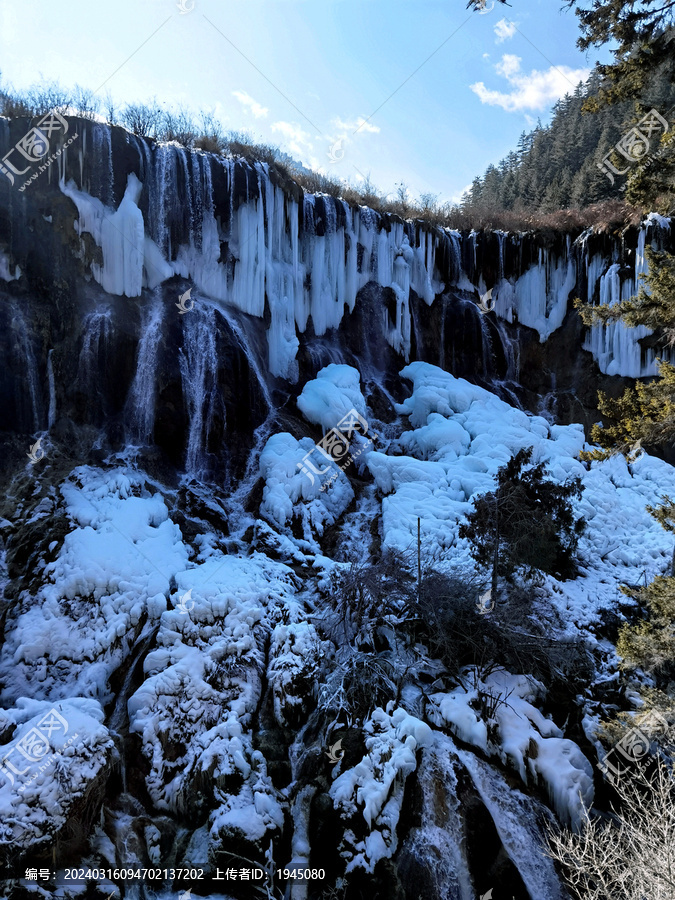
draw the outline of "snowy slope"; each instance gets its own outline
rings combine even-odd
[[[546,462],[551,479],[560,481],[579,475],[586,489],[576,504],[578,514],[584,516],[589,525],[579,545],[581,577],[565,583],[546,578],[556,606],[566,622],[584,626],[597,621],[600,610],[612,607],[616,600],[618,582],[637,583],[645,570],[648,577],[663,571],[670,562],[673,541],[644,508],[648,504],[656,504],[661,496],[675,492],[675,468],[647,454],[629,467],[622,456],[588,466],[578,460],[578,452],[586,447],[581,425],[550,425],[545,419],[514,408],[486,390],[428,364],[416,361],[403,369],[401,374],[413,383],[413,394],[397,408],[410,421],[413,431],[403,433],[391,452],[401,451],[396,457],[375,451],[367,456],[367,465],[382,495],[384,544],[404,550],[413,545],[420,516],[425,553],[445,559],[448,566],[472,566],[468,542],[458,537],[459,524],[472,507],[473,498],[493,488],[495,473],[518,449],[532,447],[532,463]]]

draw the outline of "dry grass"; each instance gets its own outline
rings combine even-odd
[[[377,190],[368,179],[361,185],[355,186],[319,173],[298,170],[281,157],[278,148],[257,142],[247,135],[239,132],[224,133],[220,124],[213,114],[202,113],[197,121],[187,109],[169,110],[153,101],[149,104],[127,104],[122,110],[115,110],[112,101],[103,99],[109,125],[122,125],[137,135],[162,141],[174,141],[188,148],[268,164],[284,182],[292,182],[307,193],[322,193],[345,200],[350,206],[367,206],[380,213],[395,216],[404,220],[418,220],[429,226],[460,230],[546,231],[577,232],[592,225],[599,232],[639,223],[643,211],[620,201],[605,201],[580,209],[567,209],[546,213],[526,209],[502,210],[478,205],[437,204],[436,195],[424,194],[416,201],[410,200],[405,183],[399,183],[393,199]],[[64,90],[56,82],[32,87],[21,94],[6,86],[0,88],[0,114],[9,118],[42,115],[50,109],[73,112],[83,118],[94,119],[102,102],[89,91],[78,86],[71,91]]]

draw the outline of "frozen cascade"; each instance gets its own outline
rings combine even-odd
[[[43,420],[40,381],[35,355],[30,339],[31,331],[18,307],[12,306],[11,328],[13,337],[12,342],[13,352],[17,359],[17,369],[25,374],[25,384],[28,396],[32,423],[32,430],[37,431],[42,427]]]
[[[48,426],[49,430],[54,425],[56,418],[56,398],[55,381],[52,358],[53,354],[53,348],[48,351],[47,362],[48,387],[49,395],[48,418]]]
[[[183,392],[190,424],[187,444],[185,468],[187,473],[198,477],[206,474],[208,467],[206,449],[217,387],[218,360],[216,350],[216,323],[215,310],[211,307],[202,305],[183,318],[183,346],[180,352],[180,364]]]
[[[638,341],[651,334],[651,330],[645,326],[630,328],[618,320],[604,324],[592,325],[583,348],[592,353],[601,371],[606,374],[637,378],[657,375],[656,356],[672,361],[672,352],[665,350],[656,352],[651,348],[642,349]],[[611,306],[636,294],[641,285],[641,277],[648,269],[645,251],[647,241],[651,237],[653,242],[655,226],[666,228],[663,222],[650,217],[639,231],[634,270],[631,277],[622,279],[622,268],[619,262],[614,262],[599,278],[599,305]],[[596,280],[603,267],[601,259],[594,258],[588,265],[588,300],[593,298],[592,278]]]
[[[567,236],[566,253],[559,259],[547,248],[539,247],[538,263],[530,267],[513,284],[510,280],[502,278],[496,286],[496,301],[495,310],[498,315],[510,322],[516,321],[538,331],[542,342],[546,340],[562,323],[566,315],[569,296],[576,283],[576,263],[571,251],[571,239]]]
[[[274,376],[297,381],[299,337],[310,323],[317,338],[338,327],[346,313],[354,308],[358,291],[371,281],[394,292],[395,308],[388,312],[384,301],[380,319],[383,338],[402,356],[409,358],[411,343],[410,291],[430,305],[446,288],[445,280],[463,292],[484,288],[483,276],[475,267],[484,252],[482,232],[461,233],[385,217],[365,207],[350,207],[346,202],[324,194],[292,196],[272,181],[267,164],[222,159],[170,145],[150,146],[133,138],[141,159],[141,175],[150,198],[146,236],[139,201],[142,183],[131,173],[119,209],[111,210],[108,186],[86,183],[96,198],[62,178],[60,188],[78,207],[77,232],[90,232],[102,251],[103,265],[91,262],[91,272],[107,292],[138,297],[143,286],[154,287],[175,273],[193,280],[205,295],[255,317],[269,316],[267,368]],[[537,330],[543,342],[562,325],[577,278],[577,260],[585,277],[587,299],[594,295],[608,263],[587,230],[573,246],[569,234],[561,247],[538,246],[538,259],[518,275],[505,275],[508,260],[518,253],[522,236],[496,232],[499,256],[495,289],[497,316]],[[639,332],[623,333],[621,324],[610,323],[605,334],[591,336],[587,347],[602,357],[601,368],[611,374],[644,375],[654,374],[654,352],[647,350],[641,367],[639,348],[631,347]],[[642,228],[633,281],[644,268],[644,240],[660,238],[669,225],[665,218],[650,216]],[[217,216],[211,174],[220,168],[219,176],[226,184],[225,208],[219,199]],[[109,159],[110,151],[104,129],[93,128],[91,139]],[[629,279],[622,279],[620,297],[630,294]]]
[[[419,887],[421,896],[443,900],[476,900],[466,855],[464,825],[457,796],[458,781],[455,769],[456,751],[452,740],[440,732],[433,732],[433,745],[422,752],[422,759],[417,771],[417,777],[422,796],[421,824],[411,829],[403,844],[399,854],[399,872]]]
[[[491,816],[504,848],[517,870],[533,900],[561,900],[562,896],[559,880],[551,859],[545,855],[541,833],[535,823],[544,816],[553,817],[537,801],[506,783],[498,771],[470,752],[456,748],[455,752],[469,773],[475,786]]]
[[[607,374],[621,374],[631,377],[639,377],[643,369],[641,357],[642,351],[637,339],[651,333],[643,326],[629,330],[621,322],[611,322],[606,324],[592,326],[584,348],[591,351],[601,371]],[[611,306],[621,301],[620,263],[613,263],[600,280],[600,289],[599,304]]]
[[[129,173],[125,193],[116,211],[112,210],[101,201],[78,189],[72,180],[66,184],[62,178],[59,185],[62,192],[74,202],[78,211],[78,217],[73,224],[77,234],[89,233],[102,252],[103,266],[93,261],[90,266],[93,277],[110,294],[132,297],[140,296],[143,286],[153,288],[174,274],[174,270],[163,257],[159,248],[151,238],[145,235],[143,215],[138,206],[142,185],[134,173]]]
[[[126,403],[126,418],[129,423],[128,432],[131,439],[147,444],[151,441],[154,425],[158,351],[161,339],[164,308],[160,293],[155,289],[152,304],[146,312],[142,326],[141,337],[138,346],[135,376],[130,387]]]

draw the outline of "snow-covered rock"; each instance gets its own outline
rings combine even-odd
[[[56,702],[19,698],[14,708],[1,711],[3,720],[11,722],[15,727],[12,740],[1,748],[0,768],[0,855],[6,860],[17,853],[49,849],[66,825],[78,821],[84,830],[90,827],[92,818],[103,799],[102,788],[109,774],[110,763],[114,752],[114,743],[103,723],[104,712],[97,700],[72,697]]]
[[[578,827],[594,798],[592,766],[575,743],[564,738],[560,729],[549,719],[545,718],[533,703],[544,698],[545,688],[530,676],[517,676],[498,669],[483,677],[475,668],[464,672],[466,686],[458,686],[453,692],[432,694],[427,714],[436,725],[449,727],[461,740],[478,748],[515,769],[525,784],[541,782],[544,786],[561,821]]]
[[[341,854],[347,862],[347,872],[359,867],[372,872],[379,859],[391,857],[397,848],[397,827],[401,809],[406,778],[415,770],[417,764],[416,751],[431,744],[432,732],[428,725],[399,707],[390,714],[378,707],[364,724],[367,753],[357,765],[338,776],[331,786],[330,794],[335,806],[344,818],[354,820],[361,815],[366,825],[365,833],[356,821],[345,832]]]

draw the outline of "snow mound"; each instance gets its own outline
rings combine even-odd
[[[457,737],[495,757],[516,770],[526,785],[531,781],[545,785],[550,799],[560,819],[576,828],[580,824],[594,797],[592,765],[573,742],[564,738],[559,728],[532,704],[544,697],[544,686],[529,676],[513,675],[503,670],[497,670],[484,677],[472,668],[463,672],[468,687],[461,686],[449,693],[439,693],[431,696],[427,714],[433,724],[449,727]]]
[[[316,378],[306,383],[297,401],[297,405],[307,421],[313,424],[320,425],[325,433],[335,427],[342,418],[354,408],[361,416],[366,417],[366,403],[360,389],[360,376],[358,370],[347,365],[330,364],[318,372]]]
[[[341,854],[347,861],[346,872],[360,867],[372,873],[376,864],[381,858],[390,858],[397,849],[397,825],[401,810],[406,778],[417,768],[416,751],[431,744],[432,732],[428,725],[399,708],[389,714],[378,707],[364,724],[367,754],[355,767],[344,772],[332,784],[329,792],[335,807],[345,819],[358,819],[360,811],[368,829],[359,837],[356,832],[364,832],[357,822],[352,822],[352,827],[345,830]]]
[[[35,597],[22,596],[23,603],[31,605],[14,621],[7,622],[6,639],[0,655],[0,677],[3,683],[2,699],[6,704],[23,695],[46,700],[76,695],[95,697],[105,704],[114,696],[108,684],[111,675],[129,655],[141,628],[143,616],[157,619],[165,609],[172,573],[185,568],[187,555],[179,527],[171,521],[163,498],[146,489],[142,476],[124,468],[106,471],[84,466],[74,470],[61,488],[65,509],[75,528],[66,534],[56,559],[44,567],[45,582]]]
[[[338,466],[319,451],[310,437],[298,440],[288,433],[280,433],[269,438],[260,456],[260,473],[265,482],[260,512],[264,518],[282,528],[294,518],[300,519],[306,541],[311,540],[313,533],[321,535],[326,525],[332,525],[351,503],[354,493],[346,476]],[[313,465],[321,474],[315,474],[311,469],[303,471],[299,466],[306,466],[307,459],[311,459]],[[329,478],[334,480],[325,490]]]

